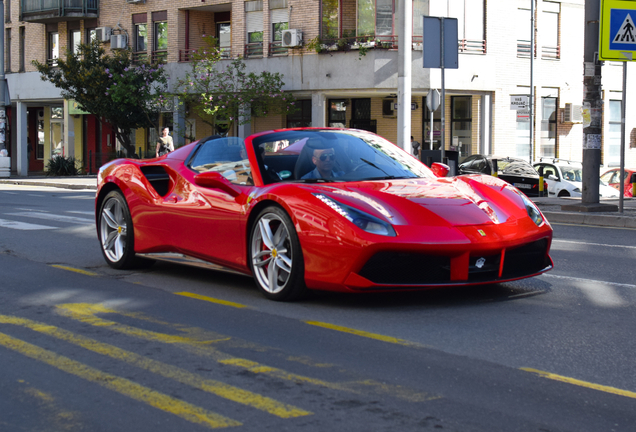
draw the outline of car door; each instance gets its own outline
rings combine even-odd
[[[548,186],[548,196],[552,196],[557,194],[559,189],[559,185],[561,178],[559,174],[559,170],[553,165],[545,163],[538,163],[533,166],[538,173],[542,167],[543,171],[543,175],[544,179]],[[549,177],[552,176],[552,178]]]
[[[243,153],[245,150],[243,140],[235,137],[223,137],[203,143],[193,156],[190,162],[183,166],[180,177],[181,181],[173,189],[172,218],[173,238],[177,238],[179,248],[183,253],[231,267],[239,267],[245,263],[245,247],[244,234],[241,229],[246,219],[245,210],[251,188],[251,171],[249,162]],[[215,170],[225,178],[222,188],[198,186],[194,179],[198,174]]]

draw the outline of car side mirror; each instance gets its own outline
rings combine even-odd
[[[195,184],[202,187],[209,188],[219,189],[233,197],[239,196],[242,193],[220,173],[213,171],[208,171],[199,174],[194,177]]]
[[[431,167],[431,169],[436,176],[439,177],[446,177],[450,171],[450,167],[447,165],[442,163],[436,162],[434,162]]]
[[[558,177],[553,174],[549,174],[547,178],[551,180],[558,181]]]

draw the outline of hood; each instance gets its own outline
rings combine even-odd
[[[336,187],[326,185],[317,187],[337,200],[382,218],[395,225],[451,225],[455,226],[470,225],[497,224],[508,221],[512,217],[516,218],[527,216],[522,200],[507,183],[492,176],[469,175],[450,178],[424,178],[383,181],[371,181],[342,184]]]

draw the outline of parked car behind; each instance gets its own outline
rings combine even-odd
[[[600,179],[611,187],[618,191],[620,188],[620,168],[613,168],[608,170],[601,175]],[[633,197],[633,187],[630,181],[632,177],[636,172],[636,168],[624,168],[624,197]]]
[[[468,174],[483,174],[492,175],[494,165],[493,160],[497,160],[497,176],[501,179],[511,184],[516,187],[528,196],[539,196],[539,176],[537,172],[529,163],[522,159],[511,157],[502,157],[491,155],[471,155],[462,161],[458,168],[459,175]],[[544,191],[547,191],[547,182],[544,181]]]
[[[543,175],[548,184],[549,197],[582,197],[582,163],[556,158],[542,158],[532,166],[539,172],[543,167]],[[617,198],[619,195],[616,189],[609,186],[600,179],[599,190],[599,196],[606,198]]]

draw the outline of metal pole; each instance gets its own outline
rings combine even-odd
[[[440,18],[441,44],[441,85],[442,89],[441,98],[441,159],[444,163],[445,155],[445,94],[445,72],[444,53],[445,49],[444,40],[444,18]]]
[[[5,29],[4,22],[5,24],[4,9],[4,1],[0,0],[0,53],[1,51],[0,60],[0,150],[6,148],[5,142],[6,138],[6,122],[5,93],[5,64],[4,60],[5,44],[4,37]]]
[[[624,168],[625,164],[625,150],[626,126],[625,121],[626,103],[627,69],[627,61],[623,61],[622,97],[621,104],[621,133],[620,156],[620,177],[619,192],[620,190],[619,199],[619,212],[623,214],[624,206],[624,192],[625,180],[624,176],[625,172]]]
[[[590,124],[583,128],[583,153],[582,157],[583,161],[582,196],[581,203],[584,208],[594,204],[599,205],[599,177],[601,154],[600,146],[602,134],[602,112],[603,102],[601,94],[601,63],[598,59],[598,54],[600,23],[600,0],[585,0],[584,56],[584,77],[583,84],[584,88],[583,105],[584,109],[588,109],[590,113]]]
[[[397,91],[398,97],[398,146],[410,152],[411,120],[411,101],[412,77],[412,0],[401,0],[399,3],[399,19],[403,23],[398,29],[398,87]]]
[[[532,164],[534,152],[534,129],[535,131],[534,122],[535,124],[534,105],[535,94],[534,85],[534,68],[535,46],[535,0],[531,0],[531,23],[530,68],[530,86],[529,115],[530,125],[529,138],[530,142],[529,151],[529,163]]]

